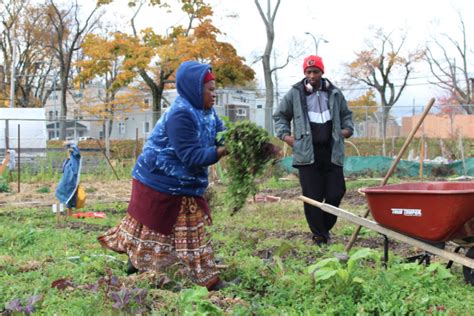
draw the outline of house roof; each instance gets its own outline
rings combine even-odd
[[[66,121],[66,128],[69,129],[73,129],[75,128],[79,130],[87,130],[87,127],[84,125],[80,123],[71,121]],[[52,129],[56,128],[59,126],[59,122],[54,122],[46,125],[47,127],[47,129]],[[56,124],[56,127],[55,126]]]

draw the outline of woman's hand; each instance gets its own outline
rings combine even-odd
[[[218,159],[219,159],[228,154],[227,150],[226,150],[225,146],[220,146],[218,147],[217,148],[217,153]]]

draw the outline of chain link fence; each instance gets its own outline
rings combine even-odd
[[[85,169],[99,167],[106,162],[105,157],[115,160],[134,160],[141,150],[144,141],[153,129],[152,112],[136,112],[118,113],[108,120],[89,117],[79,117],[75,119],[61,120],[46,116],[43,111],[42,117],[36,118],[22,116],[6,118],[0,117],[0,159],[3,159],[6,149],[14,149],[18,160],[21,156],[22,163],[29,165],[32,170],[43,168],[59,169],[66,150],[60,137],[61,127],[65,130],[65,140],[78,142],[90,161],[84,164]],[[474,137],[474,115],[468,115],[458,106],[444,106],[440,108],[433,108],[416,134],[417,138],[425,138],[447,140],[461,139],[468,142],[465,155],[471,154],[471,141]],[[380,141],[384,138],[382,113],[378,107],[352,107],[355,132],[350,144],[357,144],[359,140]],[[414,106],[412,107],[392,107],[386,122],[385,142],[392,145],[392,155],[395,150],[394,140],[406,138],[420,117],[424,106]],[[255,108],[247,104],[214,107],[219,115],[228,117],[230,121],[242,120],[246,119],[269,131],[273,131],[272,111],[263,107]],[[361,155],[367,155],[369,150],[365,150]],[[373,154],[382,154],[374,150]],[[116,145],[119,143],[126,143],[126,145]],[[57,155],[58,159],[51,159]]]

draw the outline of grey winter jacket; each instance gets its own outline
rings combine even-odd
[[[273,116],[275,124],[275,131],[278,138],[282,139],[287,135],[293,135],[295,139],[293,150],[293,166],[312,164],[315,161],[310,124],[303,80],[294,85],[283,98]],[[344,138],[341,133],[341,129],[346,129],[353,133],[352,111],[348,108],[347,103],[341,91],[328,80],[324,78],[322,80],[322,90],[328,91],[329,99],[329,106],[332,122],[332,153],[331,162],[339,166],[343,166],[344,158]],[[293,124],[293,134],[291,128],[291,121]]]

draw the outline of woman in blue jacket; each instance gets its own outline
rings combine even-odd
[[[224,282],[219,279],[219,273],[216,267],[212,248],[204,227],[211,224],[211,217],[209,207],[203,195],[208,185],[208,168],[226,154],[225,147],[216,145],[216,134],[225,128],[213,107],[216,96],[215,79],[210,66],[192,61],[188,61],[181,64],[176,73],[176,83],[179,96],[156,124],[141,153],[132,172],[133,178],[131,198],[127,215],[120,224],[99,237],[99,242],[105,247],[120,253],[128,253],[130,266],[140,271],[159,271],[166,267],[176,263],[184,263],[193,282],[212,290],[221,288]]]

